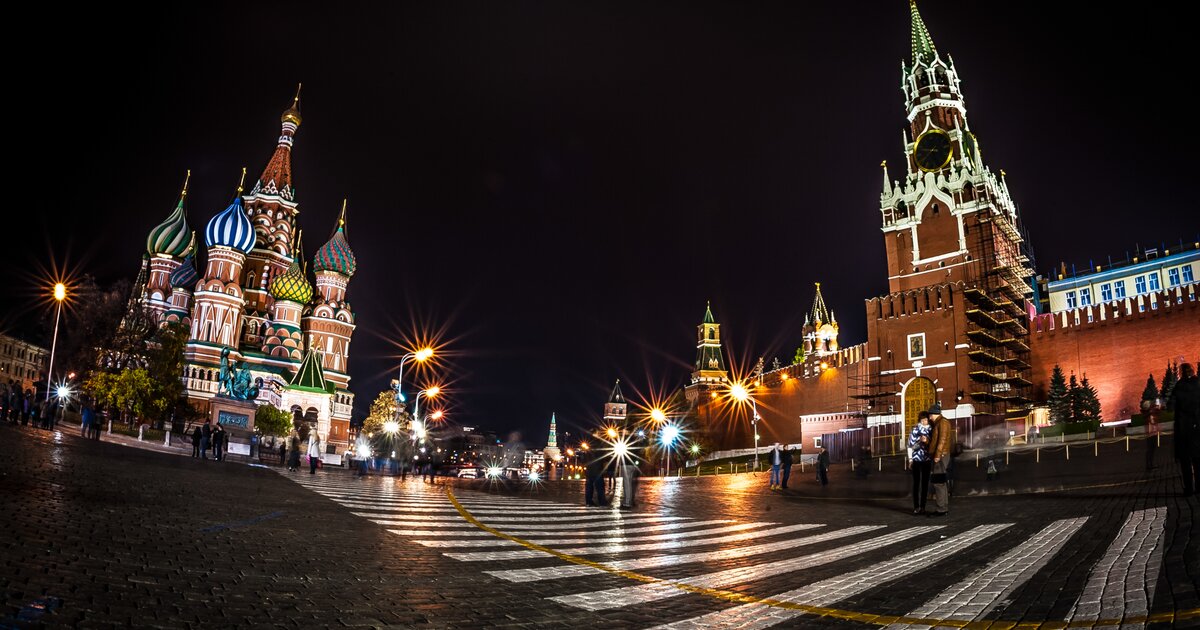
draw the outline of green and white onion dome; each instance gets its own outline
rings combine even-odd
[[[176,257],[184,256],[188,251],[192,233],[187,223],[183,199],[180,200],[176,208],[165,221],[154,228],[147,238],[147,253],[152,256],[161,254]]]
[[[309,302],[313,295],[313,288],[306,278],[297,258],[291,265],[286,272],[274,278],[269,287],[270,294],[277,300],[285,300],[305,304]]]

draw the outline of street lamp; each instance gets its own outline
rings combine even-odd
[[[424,438],[425,430],[423,421],[419,413],[419,402],[422,396],[429,398],[436,397],[440,392],[439,386],[433,386],[417,393],[414,399],[414,429],[419,433],[418,437]]]
[[[757,410],[756,400],[746,386],[741,383],[736,383],[731,386],[729,393],[731,397],[739,402],[743,402],[750,401],[752,408],[752,426],[754,433],[754,469],[758,471],[759,465],[758,461],[759,449],[759,434],[757,430],[757,422],[761,419]]]
[[[671,455],[673,444],[679,436],[679,428],[673,424],[667,424],[662,429],[660,437],[662,443],[666,450],[666,477],[669,477]]]
[[[403,369],[405,362],[411,359],[420,363],[426,361],[434,355],[434,349],[427,347],[413,352],[407,353],[401,357],[398,376],[396,383],[396,393],[397,404],[402,403],[406,400],[402,392],[402,383]]]
[[[64,283],[58,281],[53,288],[53,296],[56,301],[56,316],[53,336],[52,347],[46,381],[46,402],[48,402],[50,397],[50,384],[52,379],[53,367],[55,356],[58,331],[61,314],[62,303],[66,297],[66,287]]]

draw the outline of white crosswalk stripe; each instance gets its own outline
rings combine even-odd
[[[684,580],[667,581],[570,595],[555,596],[550,599],[575,607],[592,611],[603,610],[647,603],[683,595],[688,591],[677,588],[677,584],[706,588],[722,588],[784,573],[830,563],[903,541],[930,531],[931,527],[915,527],[846,546],[799,557],[777,560],[762,564],[746,566],[690,577]]]
[[[773,543],[731,548],[712,552],[656,556],[648,558],[616,561],[607,563],[609,567],[621,570],[639,570],[684,564],[716,561],[762,554],[848,537],[880,529],[884,526],[857,526],[850,528]],[[496,577],[513,582],[527,582],[605,573],[599,569],[583,565],[570,565],[484,572]],[[758,536],[756,532],[734,537],[740,539]],[[573,550],[563,550],[569,554]]]
[[[685,629],[789,627],[807,613],[796,606],[851,608],[873,591],[892,589],[914,574],[933,596],[904,616],[956,625],[1002,618],[1005,605],[1031,597],[1027,584],[1042,572],[1083,532],[1089,517],[1059,519],[1026,531],[1003,522],[972,526],[938,524],[903,528],[868,524],[832,529],[820,523],[783,523],[683,516],[664,506],[644,505],[636,512],[589,508],[573,503],[454,489],[455,500],[469,514],[466,518],[440,489],[379,479],[367,482],[333,475],[295,481],[412,543],[430,549],[503,583],[554,583],[546,599],[574,609],[599,612],[650,606],[675,619],[667,602],[679,597],[704,598],[703,589],[767,592],[774,577],[789,576],[787,587],[814,582],[736,606],[710,597],[711,606],[655,628]],[[1149,615],[1162,565],[1167,508],[1160,506],[1131,513],[1089,573],[1065,621],[1082,625],[1097,620],[1135,619]],[[948,566],[974,548],[970,561],[980,563],[966,577],[938,582]],[[605,588],[588,590],[588,579],[615,573],[631,579],[601,582]],[[819,566],[832,566],[811,580],[803,580],[803,572]],[[888,630],[914,630],[930,626],[895,624]],[[627,574],[666,569],[665,577]],[[592,564],[588,556],[615,556]],[[869,614],[894,614],[901,611],[865,610]],[[905,552],[887,551],[896,544]]]
[[[1121,529],[1100,560],[1092,569],[1082,593],[1068,614],[1067,621],[1090,621],[1100,619],[1123,619],[1128,616],[1146,615],[1153,598],[1162,561],[1164,527],[1167,514],[1166,506],[1133,512],[1128,516]]]
[[[1005,554],[963,580],[952,585],[924,605],[910,612],[907,616],[934,619],[977,620],[986,615],[1045,566],[1065,544],[1087,521],[1087,517],[1056,521]],[[888,630],[930,628],[926,625],[892,624]]]
[[[930,559],[945,559],[1011,526],[1011,524],[981,525],[959,535],[905,553],[890,560],[794,590],[768,597],[770,600],[818,606],[826,606],[874,588],[930,566]],[[737,628],[746,630],[769,627],[803,614],[800,610],[776,607],[757,603],[744,605],[677,622],[655,627],[660,629]],[[688,584],[695,584],[695,580],[688,580]]]

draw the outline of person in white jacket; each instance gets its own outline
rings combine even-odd
[[[320,437],[315,430],[310,433],[308,445],[308,453],[310,468],[310,474],[315,474],[319,462],[321,457],[321,441]]]

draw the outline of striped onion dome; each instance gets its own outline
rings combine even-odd
[[[205,232],[205,238],[207,247],[222,246],[248,253],[253,249],[256,242],[256,236],[252,225],[244,209],[241,197],[237,196],[227,208],[213,217],[208,223]]]
[[[150,232],[146,242],[147,252],[152,256],[160,254],[176,257],[180,257],[187,253],[191,235],[191,231],[187,223],[184,207],[184,199],[181,198],[175,209],[166,220],[157,226]]]
[[[275,277],[272,281],[269,288],[270,294],[277,300],[285,300],[305,304],[309,302],[313,295],[313,289],[300,266],[300,257],[298,256],[284,274]]]
[[[344,226],[344,221],[339,221],[339,227],[329,241],[318,250],[314,258],[314,270],[319,271],[331,271],[339,273],[348,277],[353,275],[356,270],[356,259],[346,240]]]
[[[199,279],[199,275],[195,267],[194,260],[194,250],[186,256],[182,262],[170,275],[170,283],[173,288],[189,290],[193,290]]]

